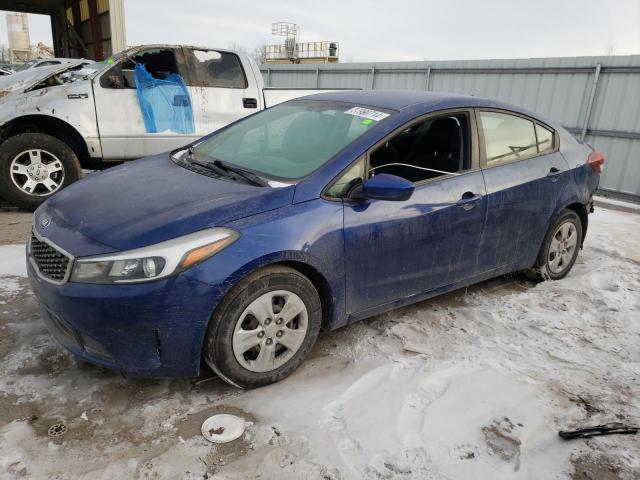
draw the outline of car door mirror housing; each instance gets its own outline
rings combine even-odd
[[[398,176],[387,174],[379,174],[363,182],[362,187],[361,194],[363,198],[372,199],[392,201],[403,201],[409,199],[412,195],[416,186],[410,181]]]

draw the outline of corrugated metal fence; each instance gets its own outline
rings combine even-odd
[[[392,62],[306,65],[261,65],[266,86],[286,88],[345,88],[426,90],[459,93],[500,100],[529,109],[562,124],[579,138],[583,138],[604,154],[607,160],[601,184],[601,189],[640,199],[640,55],[628,56],[551,58],[492,60],[415,62]]]

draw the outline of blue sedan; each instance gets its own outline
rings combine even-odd
[[[536,279],[560,279],[568,274],[583,243],[604,159],[601,154],[574,138],[560,126],[537,115],[506,104],[470,97],[422,92],[346,91],[319,94],[284,103],[236,122],[184,148],[94,174],[55,195],[37,210],[27,253],[28,272],[46,324],[59,342],[82,359],[138,376],[195,376],[203,361],[228,382],[246,389],[279,381],[294,371],[310,352],[321,330],[335,329],[367,317],[510,272],[523,271]]]

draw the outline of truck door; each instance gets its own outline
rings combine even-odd
[[[151,133],[146,130],[137,96],[134,74],[135,63],[143,64],[148,72],[155,78],[163,79],[172,74],[178,74],[185,78],[182,50],[168,47],[159,47],[138,51],[126,58],[121,59],[95,79],[93,84],[97,119],[103,155],[104,159],[132,159],[164,152],[187,144],[200,137],[196,132],[190,135],[168,131]]]
[[[202,136],[258,111],[260,106],[260,98],[261,92],[253,76],[249,65],[243,66],[241,59],[234,53],[201,48],[183,47],[185,62],[188,72],[187,85],[192,99],[196,134]]]

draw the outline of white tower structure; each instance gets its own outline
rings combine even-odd
[[[26,13],[6,13],[6,19],[9,43],[10,59],[10,63],[22,63],[28,61],[30,56],[30,42],[28,18]]]

